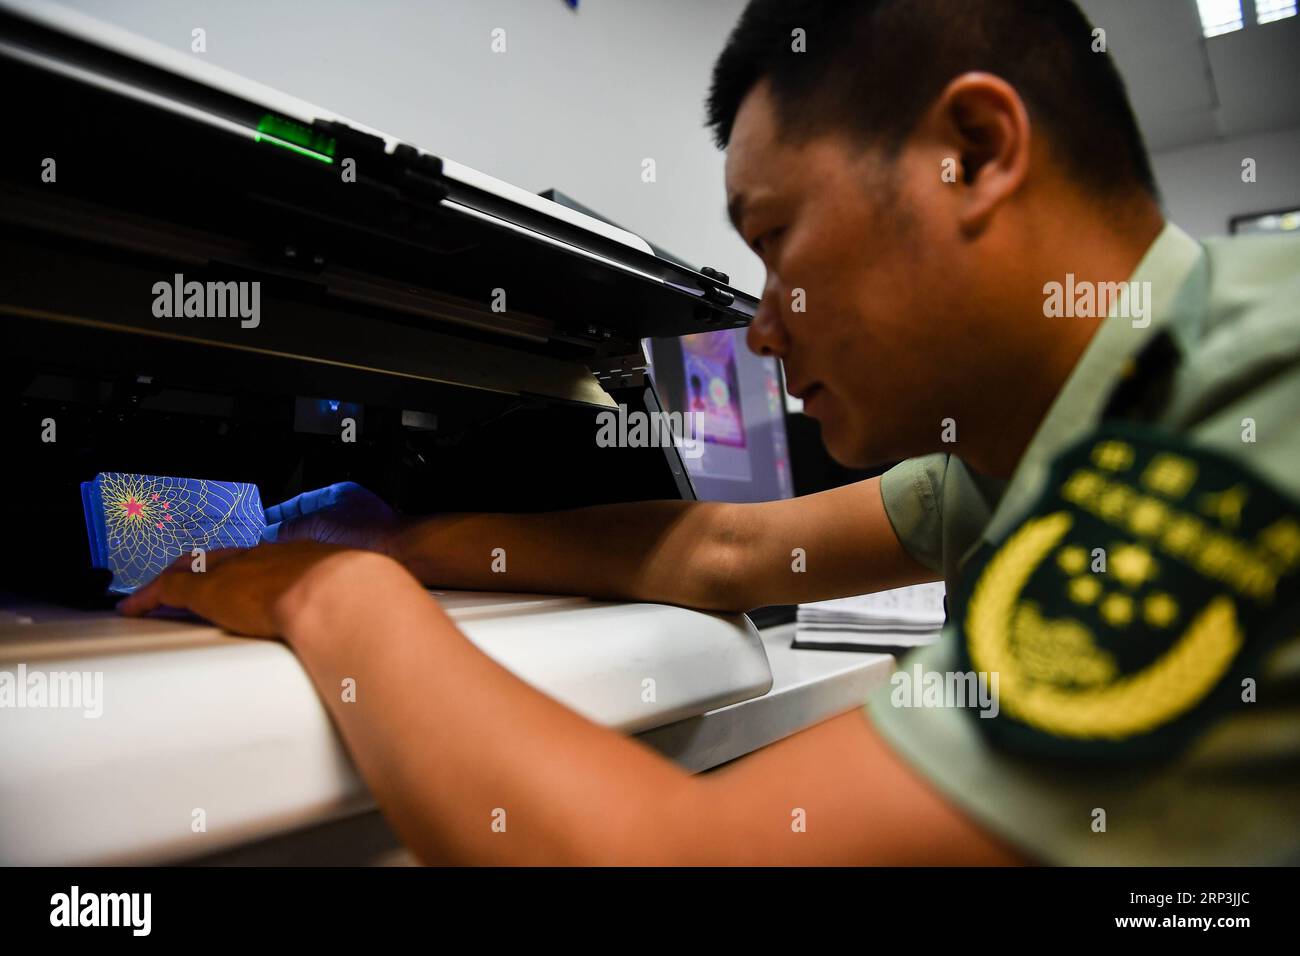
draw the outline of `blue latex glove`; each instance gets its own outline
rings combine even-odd
[[[354,482],[342,482],[304,493],[265,510],[267,526],[262,539],[271,542],[306,540],[386,552],[389,546],[390,537],[400,523],[397,515],[381,498]]]

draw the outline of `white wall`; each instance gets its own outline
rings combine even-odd
[[[1229,220],[1236,215],[1300,207],[1300,128],[1285,130],[1210,143],[1154,155],[1152,159],[1169,217],[1195,237],[1227,234]],[[1242,182],[1242,164],[1245,157],[1256,160],[1256,183]]]
[[[703,127],[704,102],[713,61],[744,6],[743,0],[581,0],[577,13],[558,0],[125,0],[63,0],[72,7],[188,53],[192,28],[206,30],[208,61],[535,192],[553,186],[693,264],[723,269],[739,287],[757,293],[762,285],[762,266],[732,231],[725,215],[722,158]],[[506,29],[506,53],[491,52],[491,30]],[[641,181],[642,159],[656,160],[657,182]]]
[[[536,192],[554,186],[694,264],[722,268],[739,287],[758,293],[762,284],[762,266],[734,234],[725,217],[721,158],[701,124],[711,65],[745,0],[582,0],[576,14],[559,0],[152,0],[62,0],[72,6],[188,53],[193,27],[206,29],[209,61]],[[1300,128],[1158,153],[1152,158],[1171,218],[1196,236],[1225,233],[1231,215],[1300,205]],[[1258,182],[1241,183],[1241,159],[1257,159]],[[657,162],[657,182],[641,182],[641,162],[648,156]],[[506,29],[507,53],[491,52],[491,30]]]

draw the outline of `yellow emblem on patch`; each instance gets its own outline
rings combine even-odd
[[[972,671],[999,675],[1000,717],[978,723],[1008,745],[1063,754],[1105,756],[1161,750],[1191,734],[1210,713],[1235,701],[1233,676],[1256,649],[1300,616],[1297,583],[1300,555],[1295,503],[1228,458],[1196,448],[1166,434],[1126,425],[1112,425],[1056,459],[1046,494],[1024,522],[998,546],[984,548],[954,606],[963,656]]]

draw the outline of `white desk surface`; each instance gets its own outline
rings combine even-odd
[[[335,864],[390,863],[411,862],[374,807],[345,754],[333,741],[333,733],[299,665],[283,647],[267,642],[241,641],[226,636],[183,634],[184,641],[196,640],[207,647],[185,647],[184,655],[209,655],[207,667],[243,664],[238,685],[251,675],[276,685],[281,709],[296,701],[302,711],[297,722],[319,723],[318,733],[299,735],[316,743],[303,754],[299,746],[294,752],[299,763],[308,760],[307,773],[300,766],[290,777],[295,780],[315,781],[310,802],[305,794],[283,793],[271,794],[264,790],[264,796],[315,808],[311,814],[298,807],[295,813],[277,814],[275,820],[264,819],[264,814],[252,814],[242,834],[229,833],[198,858],[214,862],[311,865],[315,863]],[[722,669],[752,670],[752,653],[765,654],[771,669],[771,690],[740,702],[722,705],[644,731],[635,725],[639,720],[621,719],[605,706],[597,707],[591,717],[622,730],[693,772],[707,770],[751,752],[833,716],[861,705],[873,688],[885,682],[893,668],[893,658],[883,654],[814,650],[794,650],[791,646],[795,625],[787,624],[756,633],[762,647],[730,661]],[[61,800],[70,804],[63,810],[84,809],[73,805],[87,798],[84,787],[71,787],[71,792],[57,791],[45,792],[40,802],[43,810],[30,807],[18,813],[12,800],[6,803],[15,816],[0,822],[0,830],[19,826],[22,818],[56,812]],[[691,619],[694,641],[710,642],[700,636],[718,627],[717,638],[739,651],[746,641],[728,637],[723,619],[701,620],[706,616],[675,609],[647,607],[639,610],[641,614],[665,613]],[[620,643],[624,654],[630,653],[627,638],[628,608],[622,608],[616,619],[600,620],[603,609],[578,600],[573,610],[592,618],[585,623],[599,632],[604,624],[624,635],[624,641],[612,642],[606,637],[597,644]],[[204,747],[187,735],[193,754],[186,758],[184,748],[168,750],[166,778],[201,777],[200,768],[177,765],[197,761],[202,753],[211,759],[212,746]],[[456,609],[462,626],[479,635],[480,644],[490,645],[492,640],[481,622],[471,621],[490,609],[475,606],[484,601],[475,596]],[[159,853],[141,848],[143,855],[114,853],[90,853],[106,862],[163,862],[177,857],[174,852]],[[160,633],[153,639],[159,643],[145,652],[147,657],[163,655],[174,664],[177,637],[164,622],[156,622]],[[27,734],[0,733],[0,750],[20,748],[8,756],[34,760],[31,750],[21,743]],[[73,833],[66,833],[57,856],[86,854],[91,848]],[[127,839],[127,835],[110,824],[106,816],[97,822],[92,837],[110,841]],[[545,609],[567,619],[571,612],[568,600],[529,599],[529,603],[556,605]],[[81,648],[62,648],[56,643],[41,648],[53,657],[76,657]],[[264,766],[263,787],[285,785],[284,774]],[[332,783],[328,789],[333,799],[319,802],[319,781],[328,778]],[[22,788],[19,780],[0,781],[0,795],[13,786],[15,799]],[[295,724],[293,719],[270,720],[280,728],[284,737]],[[156,795],[156,786],[136,795],[143,805]],[[31,717],[20,712],[8,712],[9,732],[17,729],[13,718]],[[145,668],[127,669],[124,675],[145,678]],[[649,634],[663,635],[663,626],[651,628],[639,641],[650,640]],[[115,641],[107,634],[95,640],[104,649]],[[239,655],[261,655],[254,668]],[[24,648],[28,653],[18,653],[18,659],[48,655],[30,653],[36,648]],[[592,698],[586,696],[578,710],[592,710]],[[139,654],[141,636],[133,632],[130,640]],[[123,767],[123,776],[133,779],[149,775],[130,773]],[[697,669],[693,661],[682,666],[680,673]],[[104,627],[122,627],[125,621],[104,622]],[[529,645],[538,646],[531,622]],[[657,635],[652,641],[663,651],[663,637]],[[294,695],[284,693],[291,684],[302,693]],[[214,725],[212,733],[219,733],[229,721]],[[78,775],[74,769],[71,776],[63,775],[64,786]],[[141,706],[154,697],[141,691]],[[7,651],[20,652],[20,647],[10,642]],[[668,628],[668,632],[681,629],[682,621]],[[571,622],[559,630],[567,632],[573,628]],[[234,745],[233,738],[225,742],[228,748]],[[246,763],[247,755],[234,755]],[[272,762],[283,764],[283,755]],[[40,754],[49,748],[38,748],[37,760]],[[553,693],[561,688],[552,684]],[[692,688],[697,695],[703,688]],[[558,693],[562,699],[571,694]],[[544,686],[552,680],[539,681]]]
[[[283,643],[236,638],[193,620],[133,620],[108,612],[84,612],[45,606],[0,608],[0,669],[13,674],[8,683],[60,684],[68,693],[0,706],[0,865],[159,863],[216,853],[361,812],[374,804],[300,662]],[[746,618],[651,604],[602,602],[576,597],[436,591],[439,601],[471,642],[522,679],[597,723],[631,735],[766,693],[773,681],[761,637]],[[90,693],[73,693],[89,680]]]
[[[774,679],[769,693],[639,734],[637,738],[691,771],[708,770],[861,705],[874,688],[886,682],[894,666],[894,658],[886,654],[792,649],[793,623],[760,631]],[[213,856],[196,862],[224,865],[314,866],[319,865],[413,865],[416,861],[393,834],[378,811],[373,810]]]
[[[748,753],[864,703],[870,691],[887,680],[894,667],[894,657],[884,654],[822,650],[793,650],[794,624],[785,624],[760,631],[773,675],[773,687],[764,695],[719,708],[642,733],[637,738],[693,772],[709,769]]]

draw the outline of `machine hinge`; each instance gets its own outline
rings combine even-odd
[[[587,366],[596,377],[607,393],[614,389],[644,386],[648,362],[643,346],[639,345],[634,351],[617,354],[604,354],[598,353],[587,360]]]

